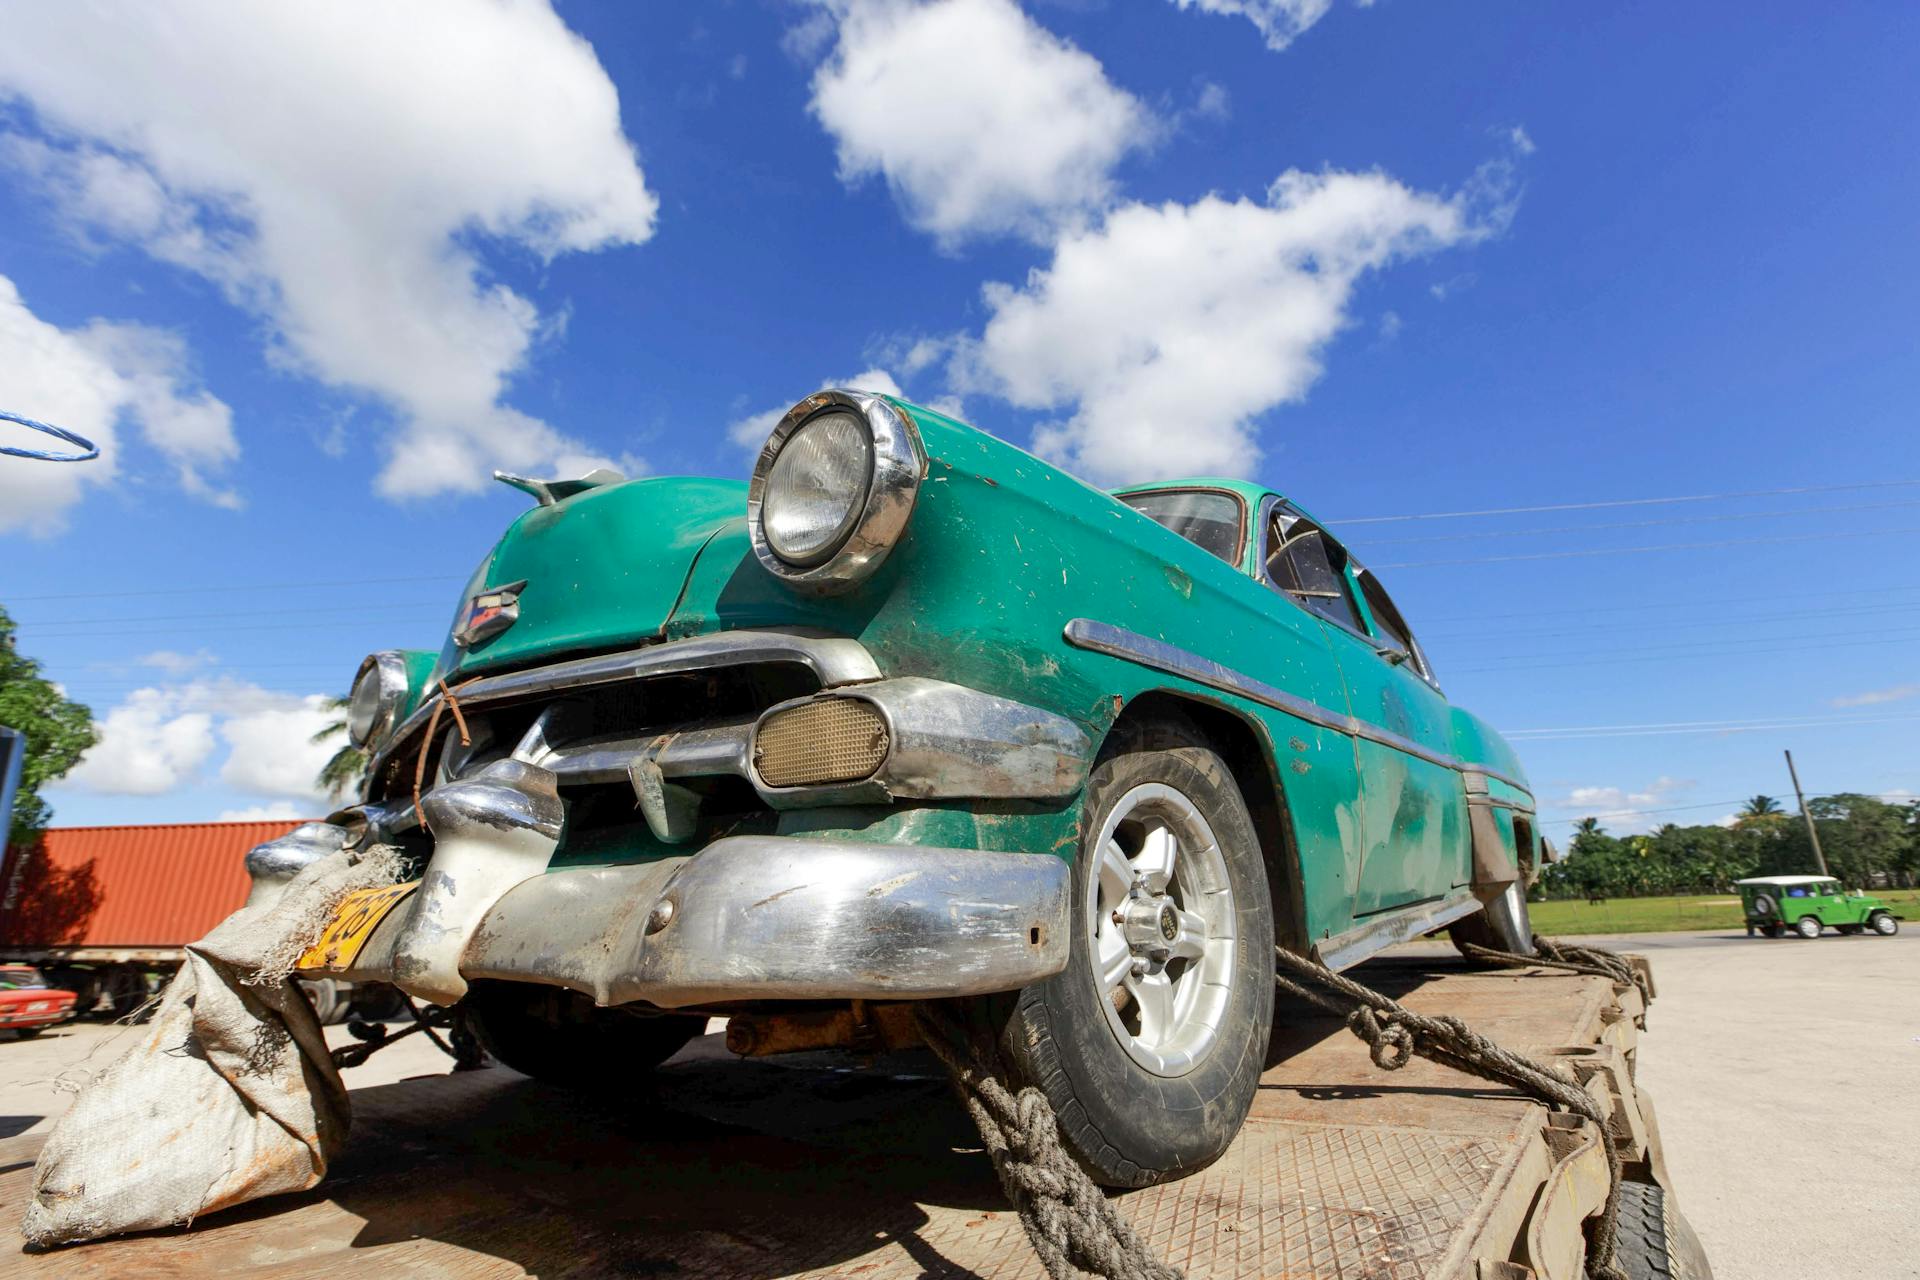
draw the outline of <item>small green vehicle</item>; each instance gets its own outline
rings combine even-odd
[[[1780,875],[1737,880],[1746,916],[1748,937],[1757,932],[1771,938],[1790,930],[1807,939],[1818,938],[1827,927],[1848,935],[1870,932],[1885,936],[1897,935],[1900,920],[1885,901],[1856,890],[1849,894],[1837,878],[1802,875]]]

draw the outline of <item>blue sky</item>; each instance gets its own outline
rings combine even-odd
[[[236,14],[210,2],[137,17],[70,4],[13,14],[0,71],[0,406],[103,436],[103,462],[60,469],[0,457],[0,600],[22,623],[21,643],[105,721],[108,740],[54,798],[62,824],[309,812],[315,696],[342,688],[369,649],[437,643],[460,582],[525,499],[484,476],[610,460],[631,472],[744,474],[756,421],[829,380],[885,380],[1103,483],[1202,469],[1258,474],[1328,520],[1393,589],[1454,699],[1515,734],[1552,819],[1622,811],[1609,827],[1719,819],[1750,793],[1786,791],[1780,748],[1793,747],[1809,789],[1908,794],[1920,776],[1920,462],[1913,439],[1920,165],[1911,61],[1920,15],[1896,6],[1474,6],[1263,0],[1096,0],[583,5],[436,3]],[[1371,519],[1554,506],[1487,517]]]

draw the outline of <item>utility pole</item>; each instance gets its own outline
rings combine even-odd
[[[1790,750],[1785,754],[1800,810],[1806,825],[1812,848],[1821,876],[1826,876],[1830,874],[1824,858],[1814,821],[1807,809],[1804,796]]]

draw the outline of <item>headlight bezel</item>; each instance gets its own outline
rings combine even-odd
[[[831,389],[813,394],[791,407],[771,433],[755,461],[748,496],[748,529],[756,557],[768,571],[789,584],[822,593],[845,591],[867,579],[878,569],[906,529],[926,468],[924,449],[910,416],[884,397],[858,391]],[[773,465],[788,442],[813,419],[832,412],[848,412],[867,426],[871,468],[863,503],[840,543],[808,565],[782,559],[767,538],[764,518],[769,478]]]
[[[350,687],[347,726],[349,742],[356,748],[366,750],[377,746],[392,733],[411,688],[406,658],[398,651],[390,650],[369,654],[362,662]],[[364,725],[359,723],[360,716],[356,705],[363,682],[369,679],[376,681],[373,708]]]

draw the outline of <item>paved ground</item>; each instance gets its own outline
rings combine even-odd
[[[1655,1097],[1670,1165],[1686,1212],[1705,1243],[1721,1280],[1835,1274],[1867,1280],[1920,1276],[1920,1012],[1920,928],[1894,938],[1748,939],[1739,933],[1655,934],[1604,941],[1652,955],[1659,991],[1641,1053],[1640,1082]],[[26,1042],[0,1043],[0,1138],[46,1126],[68,1103],[62,1082],[75,1082],[115,1057],[117,1030],[84,1023]],[[351,1088],[446,1072],[449,1061],[417,1035],[347,1073]],[[717,1036],[708,1036],[685,1052],[721,1055]]]

